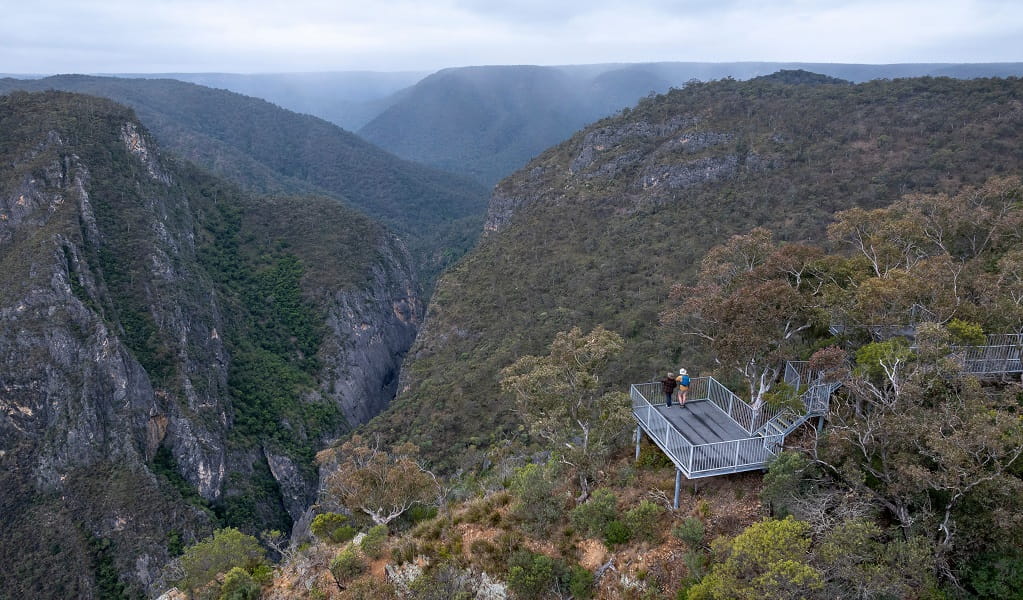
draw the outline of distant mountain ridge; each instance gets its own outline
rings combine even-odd
[[[83,76],[60,76],[34,80],[0,79],[0,94],[16,90],[38,91],[54,89],[104,96],[133,108],[162,146],[254,191],[265,192],[316,193],[336,197],[401,233],[407,239],[428,284],[434,275],[473,244],[485,206],[486,189],[470,180],[398,158],[324,120],[288,111],[256,98],[169,79],[154,80]]]
[[[117,75],[122,77],[155,78],[169,78],[215,88],[222,88],[241,94],[261,98],[291,111],[317,116],[353,132],[385,109],[393,93],[413,85],[427,75],[427,72],[407,71],[393,72],[343,71],[338,72],[282,73],[237,74],[233,73],[174,73]]]
[[[889,65],[751,62],[723,63],[663,63],[607,64],[549,67],[527,66],[484,66],[443,69],[380,104],[389,106],[357,132],[361,135],[398,156],[468,176],[491,186],[548,147],[558,143],[583,126],[631,106],[649,93],[662,93],[693,80],[707,81],[728,78],[744,80],[786,70],[803,70],[857,83],[874,79],[931,76],[963,78],[1023,75],[1023,63],[959,64],[897,64]]]

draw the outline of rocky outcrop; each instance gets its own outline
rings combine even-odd
[[[113,540],[112,560],[136,592],[153,582],[168,558],[167,535],[173,530],[181,542],[194,542],[211,529],[211,515],[189,504],[175,479],[192,488],[209,507],[254,488],[238,482],[270,472],[281,498],[253,500],[281,504],[291,519],[300,519],[316,492],[314,467],[301,459],[328,441],[306,435],[289,446],[231,437],[237,399],[228,384],[232,358],[226,341],[242,320],[222,274],[208,256],[218,250],[225,222],[210,222],[213,207],[192,180],[199,176],[164,158],[130,112],[109,102],[60,94],[21,96],[0,107],[9,139],[24,122],[26,140],[0,147],[6,177],[0,185],[0,317],[0,459],[18,465],[0,477],[8,501],[31,508],[37,494],[54,499],[46,510],[88,548],[91,540]],[[353,265],[365,272],[362,285],[323,277],[317,290],[305,290],[316,302],[327,330],[319,352],[318,389],[308,389],[318,402],[335,401],[351,426],[364,422],[384,408],[393,396],[402,359],[416,334],[422,308],[409,253],[395,237],[359,222],[373,236],[359,241],[373,246],[369,262]],[[70,574],[81,597],[91,597],[90,573]],[[16,555],[14,543],[0,535],[0,556]],[[78,111],[86,113],[79,121],[63,119]],[[261,229],[246,235],[273,235]],[[34,124],[19,109],[39,120]]]
[[[406,353],[415,340],[423,309],[414,275],[410,268],[411,260],[405,247],[396,239],[391,244],[381,249],[384,262],[373,268],[369,284],[356,291],[339,290],[328,295],[327,324],[331,333],[322,352],[326,365],[322,391],[339,403],[349,424],[353,427],[364,423],[384,409],[396,394],[401,364]]]
[[[491,200],[485,225],[485,232],[492,233],[502,229],[517,211],[539,202],[555,205],[568,197],[585,196],[588,189],[620,189],[619,198],[626,203],[643,204],[678,199],[677,192],[735,177],[743,171],[755,171],[773,168],[775,160],[738,147],[733,133],[709,130],[696,115],[674,115],[661,122],[646,120],[631,121],[611,120],[597,124],[578,134],[558,149],[572,157],[563,172],[549,161],[537,160],[535,165],[507,179],[496,188]]]

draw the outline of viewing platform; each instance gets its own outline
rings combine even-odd
[[[667,408],[660,381],[632,385],[630,391],[633,412],[638,424],[636,433],[637,457],[642,433],[646,434],[669,458],[677,468],[675,503],[677,508],[681,476],[692,479],[764,469],[770,459],[781,450],[785,436],[809,419],[826,415],[831,395],[840,384],[824,382],[820,374],[810,373],[806,362],[789,362],[786,366],[785,381],[799,393],[802,409],[761,407],[758,411],[712,377],[693,378],[688,393],[688,402],[682,407],[675,402]]]

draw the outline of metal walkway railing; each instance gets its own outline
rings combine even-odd
[[[959,359],[963,365],[963,372],[974,375],[1012,373],[1023,372],[1023,361],[1021,361],[1021,349],[1023,349],[1023,334],[996,334],[987,336],[986,345],[976,346],[953,346],[953,355]]]
[[[767,463],[781,448],[786,435],[810,418],[827,413],[831,394],[840,385],[836,383],[824,383],[820,375],[810,372],[806,362],[789,362],[786,366],[786,382],[799,392],[805,409],[801,414],[789,408],[771,408],[765,405],[758,410],[737,396],[712,377],[693,378],[688,393],[689,401],[708,400],[739,426],[748,435],[743,438],[696,444],[687,439],[657,408],[651,400],[661,397],[661,384],[657,382],[632,385],[630,391],[633,413],[640,427],[688,479],[763,469]]]

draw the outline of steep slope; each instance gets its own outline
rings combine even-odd
[[[626,336],[629,342],[613,383],[648,381],[671,367],[710,367],[702,357],[692,355],[685,339],[672,339],[657,326],[671,284],[691,279],[706,249],[757,225],[766,225],[788,240],[818,239],[834,211],[854,206],[882,206],[909,192],[950,189],[1023,169],[1023,83],[1019,79],[962,81],[924,78],[849,85],[790,85],[767,80],[697,84],[643,101],[636,108],[586,128],[499,184],[492,198],[484,240],[442,279],[431,303],[426,323],[403,370],[402,393],[390,409],[370,424],[369,431],[420,443],[440,465],[454,469],[460,460],[480,460],[470,451],[522,435],[517,420],[498,393],[498,372],[521,355],[540,353],[557,331],[603,324]]]
[[[939,64],[902,64],[886,65],[745,62],[741,63],[670,63],[602,64],[553,67],[521,66],[492,66],[445,69],[396,94],[387,109],[358,131],[362,136],[397,155],[471,177],[491,186],[549,147],[564,140],[580,127],[630,106],[649,93],[665,93],[671,86],[680,87],[692,80],[706,81],[725,78],[747,79],[783,70],[807,70],[858,83],[872,79],[935,75],[967,77],[1023,75],[1023,63],[961,65]]]
[[[406,236],[427,281],[453,259],[472,246],[485,205],[485,189],[463,178],[395,158],[356,136],[320,119],[287,111],[269,103],[230,92],[167,79],[155,80],[76,76],[61,76],[35,80],[1,80],[0,91],[56,89],[104,96],[131,107],[164,147],[248,188],[261,192],[318,193],[337,197]]]
[[[53,92],[0,96],[0,319],[0,551],[7,568],[0,572],[0,597],[110,597],[146,590],[169,557],[217,525],[232,524],[255,532],[267,527],[286,528],[302,514],[316,489],[313,453],[328,440],[378,412],[392,396],[401,359],[414,338],[422,309],[410,259],[404,245],[377,223],[329,198],[252,197],[190,165],[165,157],[130,110],[96,97]]]

